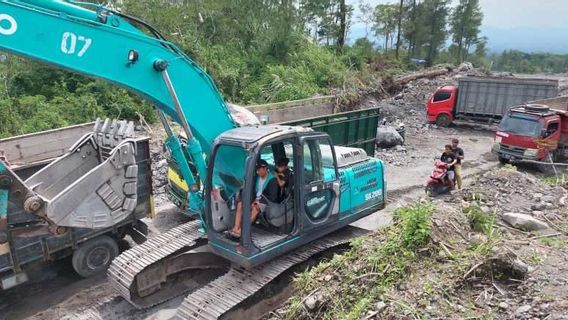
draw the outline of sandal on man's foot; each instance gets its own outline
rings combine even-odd
[[[240,241],[240,235],[239,235],[235,233],[231,230],[227,230],[229,231],[226,231],[225,235],[229,240],[236,241],[236,242]]]

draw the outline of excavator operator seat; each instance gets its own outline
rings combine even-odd
[[[268,199],[264,198],[264,200],[267,204],[265,210],[263,214],[267,222],[271,225],[278,228],[285,226],[291,223],[294,217],[294,209],[291,197],[289,196],[285,199],[279,203],[269,201]]]

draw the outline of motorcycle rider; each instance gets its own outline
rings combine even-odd
[[[441,161],[446,163],[447,170],[447,178],[449,179],[450,189],[454,191],[455,185],[454,186],[455,170],[455,164],[457,163],[457,159],[456,155],[452,152],[452,145],[447,144],[449,145],[445,145],[445,150],[442,154],[440,158]]]

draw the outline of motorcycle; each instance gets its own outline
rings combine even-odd
[[[425,192],[427,196],[431,196],[431,197],[451,192],[451,187],[449,179],[447,174],[448,170],[445,162],[441,161],[436,161],[434,164],[435,168],[430,176],[426,182]]]

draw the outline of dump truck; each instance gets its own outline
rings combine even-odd
[[[564,161],[568,158],[568,96],[532,101],[526,104],[510,108],[500,123],[498,131],[496,132],[492,149],[502,163],[511,162],[540,162],[539,167],[544,171],[550,171],[551,167],[548,163]]]
[[[427,120],[440,126],[448,126],[456,119],[488,121],[499,121],[510,107],[518,105],[534,100],[556,97],[559,91],[557,80],[541,79],[507,78],[488,77],[484,78],[470,77],[463,77],[458,79],[458,86],[441,86],[432,94],[426,104]]]
[[[112,261],[107,273],[111,286],[132,305],[142,309],[188,293],[177,311],[177,318],[217,319],[263,288],[282,273],[318,253],[348,242],[363,232],[349,224],[384,208],[386,187],[383,162],[354,148],[334,146],[329,134],[303,127],[275,125],[238,127],[214,82],[198,64],[147,22],[103,5],[59,0],[0,0],[0,49],[61,68],[110,82],[145,98],[155,106],[167,135],[165,145],[189,188],[187,209],[198,219],[177,226],[124,252]],[[111,163],[124,170],[124,203],[117,210],[96,215],[67,216],[53,209],[57,199],[48,194],[42,198],[42,189],[24,188],[30,199],[25,207],[33,217],[44,217],[53,223],[52,229],[82,224],[111,223],[137,205],[134,194],[133,145],[123,147]],[[273,160],[288,157],[294,183],[288,197],[277,203],[266,202],[262,225],[254,222],[251,215],[258,177],[257,168],[260,159],[266,161],[272,172]],[[102,186],[83,196],[102,195],[112,207],[109,188]],[[241,217],[241,232],[237,240],[226,235]],[[187,139],[182,142],[168,121],[178,123]],[[7,199],[18,199],[15,193]]]
[[[148,227],[140,220],[152,214],[152,190],[150,168],[149,138],[144,136],[136,137],[130,125],[125,122],[97,122],[9,138],[0,140],[0,152],[2,156],[0,163],[0,288],[5,290],[25,282],[32,277],[37,264],[62,259],[72,255],[71,264],[79,275],[86,277],[105,271],[119,252],[117,241],[129,235],[138,243],[144,242]],[[134,170],[129,179],[109,177],[124,172],[125,165]],[[133,189],[128,191],[129,197],[124,197],[116,191],[122,189],[125,183]],[[132,207],[127,205],[129,198],[136,201]],[[36,209],[42,214],[34,214],[32,209]],[[130,150],[133,154],[125,154],[124,150]],[[131,157],[126,159],[118,153]],[[112,214],[112,222],[107,220]]]

